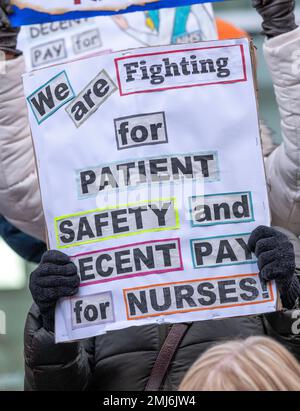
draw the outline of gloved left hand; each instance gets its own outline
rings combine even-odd
[[[296,267],[295,262],[295,255],[293,245],[284,234],[272,228],[264,226],[258,226],[252,233],[249,239],[248,245],[250,250],[255,253],[258,260],[258,268],[259,266],[261,280],[266,282],[275,280],[281,295],[282,301],[285,308],[292,308],[300,294],[300,284],[295,272]]]
[[[0,0],[0,50],[13,55],[17,56],[22,53],[16,49],[17,45],[17,37],[20,30],[19,28],[13,28],[10,23],[9,19],[9,15],[11,15],[13,11],[12,10],[12,6],[9,0]]]

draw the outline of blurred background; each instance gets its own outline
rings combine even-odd
[[[28,289],[28,276],[35,265],[27,263],[19,257],[6,245],[0,237],[0,252],[1,260],[0,285],[0,390],[23,390],[23,330],[26,316],[31,303],[31,298]],[[260,33],[260,19],[256,12],[251,8],[250,0],[228,0],[223,3],[214,4],[215,14],[243,29],[251,35],[258,50],[258,71],[260,116],[273,131],[273,138],[276,143],[281,142],[279,117],[274,96],[272,84],[262,54],[263,37]],[[297,5],[297,22],[300,23],[300,6]]]

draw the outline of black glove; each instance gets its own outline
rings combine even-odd
[[[249,239],[248,246],[251,251],[254,252],[258,260],[258,268],[259,266],[261,280],[266,282],[275,280],[281,295],[282,302],[285,308],[292,308],[300,294],[300,284],[295,272],[296,268],[295,261],[295,256],[294,249],[292,244],[285,235],[275,229],[264,226],[258,226],[252,233]]]
[[[39,308],[42,318],[44,328],[50,331],[54,331],[54,325],[55,307],[58,300],[64,297],[69,297],[77,293],[80,281],[76,266],[70,260],[68,256],[58,251],[52,250],[46,252],[43,256],[40,264],[37,269],[33,271],[30,277],[30,282],[29,286],[33,299]]]
[[[8,17],[12,12],[12,6],[9,0],[0,0],[0,50],[17,56],[22,53],[16,49],[17,43],[17,37],[20,30],[19,28],[12,28],[10,24],[9,17]]]
[[[252,4],[253,6],[263,18],[263,33],[269,38],[271,38],[293,30],[297,28],[295,20],[295,0],[252,0]]]

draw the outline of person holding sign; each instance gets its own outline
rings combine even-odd
[[[117,25],[129,36],[134,38],[144,46],[148,46],[160,44],[176,44],[209,40],[215,37],[215,22],[210,4],[186,6],[170,10],[166,9],[156,10],[152,10],[145,12],[146,24],[148,31],[142,30],[138,27],[131,27],[126,17],[122,15],[113,16],[113,18]]]

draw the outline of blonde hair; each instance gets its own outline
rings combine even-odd
[[[186,375],[179,389],[181,391],[300,391],[300,366],[296,359],[282,346],[270,338],[262,337],[251,337],[243,341],[233,341],[218,345],[213,347],[203,354],[200,358],[191,368]]]

